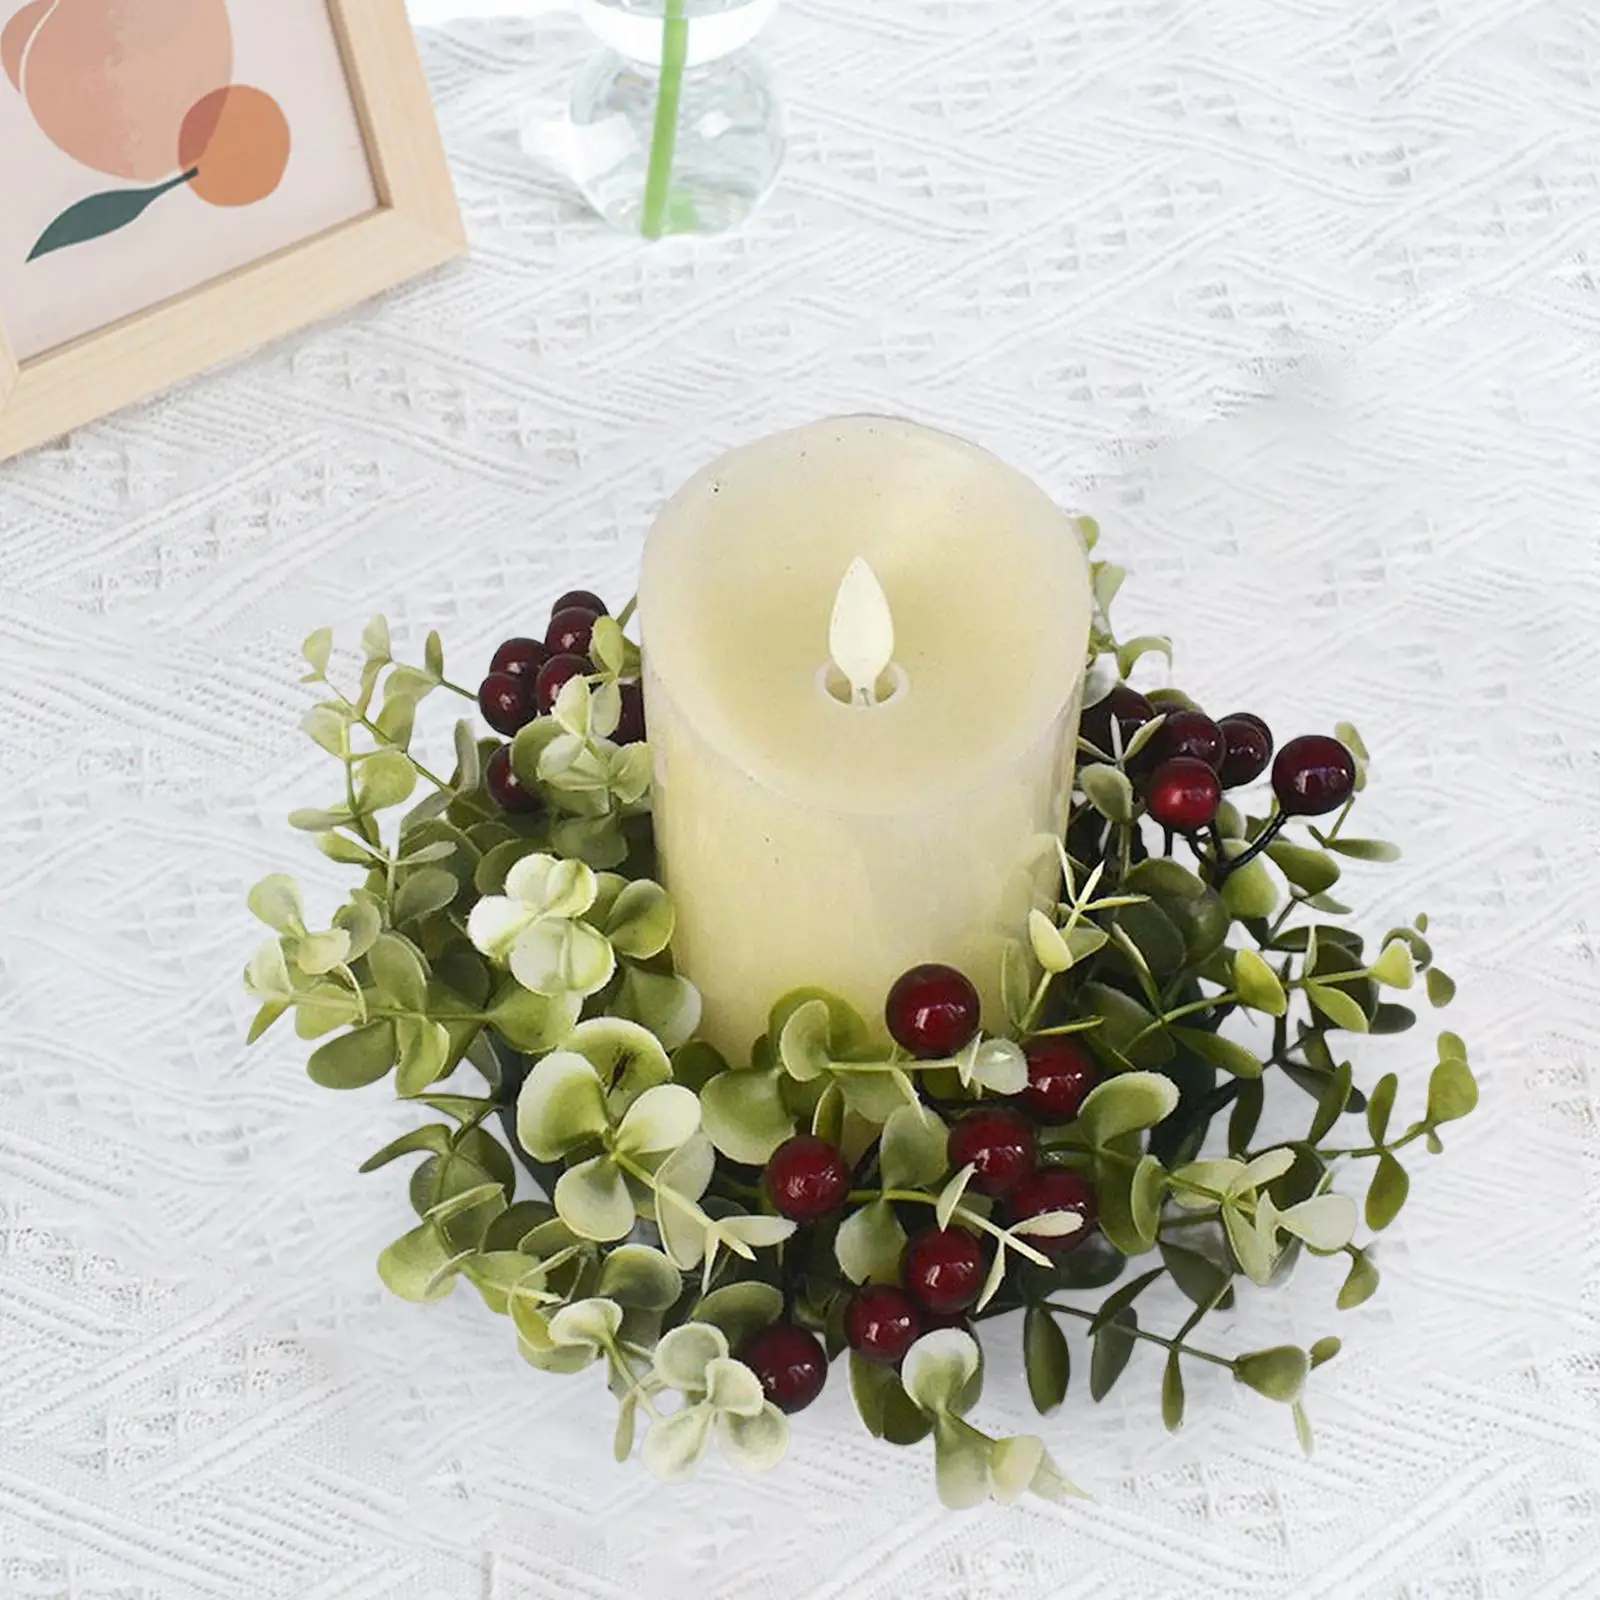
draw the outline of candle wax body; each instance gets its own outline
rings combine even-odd
[[[677,905],[676,960],[705,996],[703,1035],[741,1066],[776,1000],[794,988],[819,986],[843,996],[876,1024],[893,980],[918,962],[950,962],[978,984],[990,1028],[1003,1027],[998,987],[1003,946],[1024,936],[1028,910],[1056,898],[1092,600],[1088,564],[1077,528],[1034,483],[973,445],[905,421],[854,416],[811,425],[739,449],[698,474],[664,510],[646,545],[640,591],[647,716],[655,762],[654,816],[663,880]],[[830,615],[844,572],[858,555],[870,562],[890,602],[904,687],[887,704],[844,705],[823,687]]]

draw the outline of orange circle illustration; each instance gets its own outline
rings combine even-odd
[[[179,140],[180,170],[197,170],[190,186],[199,197],[215,206],[244,206],[258,202],[275,192],[286,170],[291,150],[291,131],[285,114],[275,99],[263,90],[236,84],[215,91],[199,100],[184,119]]]

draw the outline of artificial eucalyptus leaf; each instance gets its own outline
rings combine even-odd
[[[396,933],[384,933],[376,939],[367,955],[368,964],[379,995],[385,1003],[407,1011],[420,1012],[424,1007],[426,999],[427,971],[420,953],[408,939]]]
[[[1387,944],[1383,949],[1377,961],[1371,965],[1370,974],[1374,980],[1390,988],[1405,990],[1412,988],[1415,978],[1415,962],[1409,946],[1403,940],[1397,939]]]
[[[1443,1055],[1430,1076],[1426,1116],[1431,1124],[1440,1125],[1466,1117],[1476,1109],[1479,1099],[1478,1086],[1466,1059],[1452,1055]]]
[[[1153,1127],[1171,1114],[1178,1104],[1178,1090],[1171,1080],[1154,1072],[1123,1073],[1098,1085],[1085,1099],[1079,1113],[1078,1126],[1090,1144],[1102,1148],[1121,1135]]]
[[[700,1097],[706,1133],[719,1151],[730,1159],[749,1165],[762,1165],[795,1131],[795,1118],[784,1102],[782,1091],[784,1076],[777,1068],[766,1070],[725,1071],[701,1088]]]
[[[1261,1076],[1263,1065],[1261,1059],[1245,1047],[1224,1035],[1194,1028],[1174,1026],[1170,1030],[1171,1036],[1204,1060],[1241,1079],[1256,1079]]]
[[[1113,925],[1131,940],[1147,969],[1163,980],[1168,979],[1184,965],[1189,955],[1182,932],[1157,903],[1146,902],[1118,908],[1113,914]]]
[[[1449,1005],[1456,995],[1456,985],[1453,979],[1438,968],[1431,968],[1426,973],[1425,982],[1426,992],[1430,1002],[1436,1008],[1442,1008]]]
[[[1181,1429],[1185,1408],[1185,1392],[1181,1369],[1179,1352],[1174,1350],[1169,1353],[1164,1369],[1161,1398],[1162,1419],[1167,1431],[1174,1433]]]
[[[1364,1251],[1353,1249],[1351,1266],[1335,1302],[1340,1310],[1354,1309],[1365,1302],[1375,1293],[1380,1281],[1378,1271]]]
[[[1299,1399],[1311,1363],[1306,1351],[1296,1346],[1279,1346],[1241,1356],[1232,1363],[1236,1380],[1268,1398],[1289,1405]]]
[[[1391,863],[1400,859],[1402,853],[1399,847],[1386,841],[1363,839],[1341,838],[1327,839],[1327,848],[1348,858],[1377,863]]]
[[[1315,1341],[1310,1350],[1310,1366],[1313,1371],[1337,1357],[1342,1348],[1342,1340],[1337,1337],[1329,1336]]]
[[[1311,1145],[1319,1144],[1345,1112],[1351,1097],[1352,1083],[1352,1069],[1349,1061],[1339,1064],[1326,1081],[1307,1139]]]
[[[571,1032],[580,1014],[582,999],[575,995],[549,996],[533,993],[511,978],[501,985],[487,1014],[490,1024],[514,1049],[532,1054],[542,1053],[555,1047]]]
[[[862,1207],[845,1218],[835,1235],[835,1251],[841,1269],[850,1281],[857,1284],[876,1282],[892,1284],[898,1282],[902,1257],[907,1241],[906,1233],[888,1202],[879,1200]]]
[[[1277,908],[1279,896],[1277,887],[1264,862],[1256,859],[1230,872],[1220,891],[1223,904],[1234,919],[1241,921],[1270,917]]]
[[[1135,1310],[1128,1308],[1104,1325],[1094,1338],[1090,1367],[1090,1389],[1092,1398],[1098,1403],[1110,1392],[1126,1368],[1137,1339],[1138,1320]]]
[[[339,1036],[318,1048],[308,1060],[307,1071],[312,1080],[324,1088],[347,1090],[365,1087],[382,1079],[396,1063],[397,1047],[394,1023],[385,1020],[371,1023]]]
[[[1322,894],[1339,881],[1342,872],[1338,862],[1325,852],[1294,844],[1280,838],[1269,845],[1266,853],[1291,884],[1308,894]]]
[[[1399,1085],[1397,1075],[1390,1073],[1382,1077],[1369,1096],[1366,1121],[1373,1143],[1381,1145],[1385,1139]]]
[[[417,921],[449,906],[455,900],[461,885],[455,874],[441,867],[424,866],[408,873],[398,889],[394,901],[394,920],[398,925]]]
[[[884,1124],[880,1147],[880,1169],[884,1186],[891,1188],[926,1188],[938,1183],[948,1171],[947,1151],[950,1130],[936,1112],[919,1102],[915,1105],[903,1105],[895,1110]]]
[[[1066,1339],[1054,1317],[1043,1306],[1033,1305],[1028,1308],[1024,1321],[1023,1350],[1027,1384],[1034,1407],[1042,1415],[1048,1415],[1058,1409],[1065,1399],[1070,1379],[1070,1352]]]
[[[1116,824],[1131,824],[1135,810],[1135,798],[1132,785],[1126,774],[1116,767],[1100,763],[1083,766],[1078,775],[1078,782],[1088,800],[1101,815]]]
[[[1090,1035],[1090,1044],[1125,1057],[1139,1067],[1159,1066],[1172,1057],[1172,1041],[1161,1030],[1148,1031],[1156,1021],[1154,1014],[1137,1000],[1120,990],[1098,982],[1085,983],[1079,993],[1080,1003],[1091,1013],[1100,1017],[1102,1025]]]
[[[1242,948],[1235,953],[1233,969],[1234,986],[1243,1004],[1253,1010],[1275,1017],[1284,1016],[1287,1010],[1287,997],[1278,975],[1254,950]]]
[[[356,792],[358,808],[363,814],[386,809],[403,803],[413,791],[417,777],[416,769],[408,757],[398,750],[381,749],[362,759],[357,769]]]
[[[1265,1091],[1261,1079],[1240,1079],[1237,1093],[1227,1132],[1228,1148],[1231,1154],[1237,1155],[1248,1149],[1253,1141],[1265,1107]]]
[[[1167,1273],[1165,1265],[1153,1269],[1123,1285],[1103,1302],[1089,1326],[1090,1335],[1094,1335],[1132,1306],[1143,1292]]]
[[[1368,1018],[1359,1003],[1341,989],[1320,983],[1311,983],[1306,987],[1309,997],[1315,1008],[1338,1027],[1356,1033],[1369,1032]]]
[[[731,1349],[737,1351],[750,1336],[779,1319],[783,1313],[783,1295],[775,1286],[764,1282],[748,1280],[725,1285],[712,1291],[696,1304],[691,1315],[692,1321],[719,1328],[725,1336]]]
[[[358,1171],[364,1174],[372,1172],[407,1154],[425,1152],[441,1154],[450,1148],[451,1130],[446,1124],[433,1124],[414,1129],[394,1140],[363,1162]]]
[[[432,1303],[446,1298],[454,1287],[454,1277],[443,1274],[454,1256],[437,1227],[426,1222],[384,1248],[378,1259],[378,1273],[385,1285],[400,1298],[415,1303]]]
[[[1163,1240],[1160,1246],[1163,1262],[1180,1291],[1198,1306],[1214,1305],[1231,1282],[1232,1274],[1198,1251]]]
[[[1367,1195],[1365,1212],[1367,1225],[1375,1232],[1384,1230],[1392,1223],[1404,1204],[1409,1192],[1409,1177],[1405,1169],[1393,1155],[1385,1152],[1380,1158]]]

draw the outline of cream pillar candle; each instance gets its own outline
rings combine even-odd
[[[704,1035],[741,1065],[776,999],[797,986],[821,986],[845,997],[876,1023],[894,979],[920,961],[950,962],[978,984],[989,1026],[1000,1027],[999,970],[1005,942],[1023,937],[1029,907],[1055,898],[1092,601],[1087,559],[1075,523],[1026,477],[973,445],[903,420],[852,416],[803,427],[733,452],[699,473],[664,510],[646,544],[639,598],[661,874],[677,906],[676,958],[705,996]],[[887,602],[894,661],[871,704],[851,691],[848,661],[830,662],[830,642],[880,634],[871,577]]]

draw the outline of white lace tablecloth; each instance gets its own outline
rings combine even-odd
[[[1600,975],[1600,453],[1600,21],[1582,0],[792,0],[765,42],[792,111],[793,152],[777,197],[742,235],[648,250],[606,232],[517,148],[522,113],[556,105],[585,45],[568,18],[457,24],[422,37],[474,245],[470,262],[3,469],[0,486],[0,1594],[20,1600],[465,1600],[1038,1600],[1600,1596]],[[800,1423],[783,1470],[665,1490],[612,1463],[600,1380],[541,1378],[469,1291],[428,1312],[386,1298],[372,1260],[405,1219],[399,1169],[359,1179],[356,1162],[409,1120],[381,1091],[340,1098],[312,1088],[290,1035],[245,1052],[246,885],[288,864],[326,908],[336,875],[283,820],[328,783],[325,759],[297,732],[299,639],[386,609],[405,648],[443,629],[463,677],[572,582],[626,593],[646,526],[668,492],[720,448],[826,412],[901,411],[977,437],[1104,522],[1109,547],[1134,570],[1123,613],[1178,634],[1183,681],[1219,711],[1247,704],[1291,731],[1355,715],[1378,759],[1366,830],[1407,841],[1401,865],[1352,872],[1378,929],[1426,907],[1484,1083],[1484,1111],[1416,1167],[1412,1204],[1380,1248],[1385,1292],[1356,1314],[1333,1311],[1331,1281],[1247,1300],[1224,1339],[1247,1347],[1340,1332],[1346,1356],[1312,1380],[1317,1456],[1300,1457],[1284,1411],[1196,1372],[1188,1429],[1164,1434],[1148,1352],[1100,1407],[1079,1390],[1043,1431],[1092,1504],[942,1514],[924,1453],[906,1457],[860,1433],[841,1382]],[[1362,1068],[1401,1072],[1409,1112],[1432,1056],[1417,1036],[1357,1046]],[[1029,1421],[1007,1358],[984,1405],[996,1426]]]

